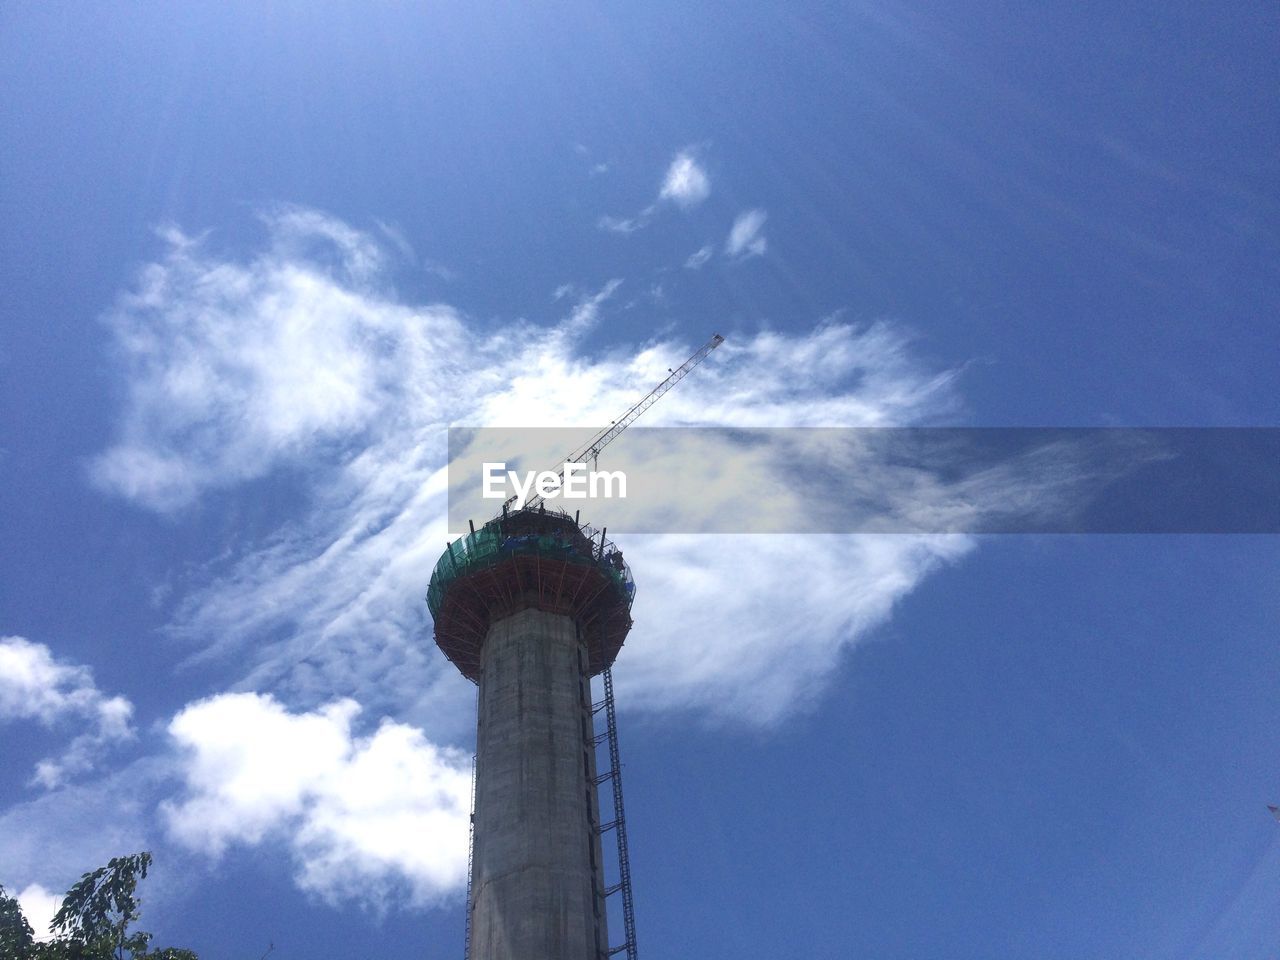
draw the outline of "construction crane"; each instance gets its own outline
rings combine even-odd
[[[584,463],[589,460],[595,463],[601,451],[667,392],[685,377],[725,340],[720,334],[713,334],[712,338],[691,356],[679,368],[669,369],[669,376],[618,419],[597,433],[580,448],[562,461],[555,475],[562,481],[566,463]],[[545,499],[536,493],[526,501],[526,509],[538,507]],[[518,498],[514,495],[503,504],[502,510],[504,514]]]

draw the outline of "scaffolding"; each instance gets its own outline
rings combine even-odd
[[[478,683],[481,670],[481,650],[491,622],[526,608],[570,615],[580,627],[588,653],[587,676],[597,676],[613,662],[632,623],[630,612],[637,588],[620,550],[608,539],[605,530],[598,531],[566,513],[542,507],[507,513],[449,544],[434,568],[426,599],[435,624],[435,640],[446,657],[469,679]]]
[[[562,511],[543,508],[505,514],[487,523],[482,528],[449,543],[433,571],[426,600],[433,617],[441,613],[448,587],[457,579],[502,563],[513,555],[541,554],[575,564],[592,566],[608,575],[630,607],[634,599],[635,584],[628,565],[622,559],[621,551],[606,536],[606,531],[599,531]]]

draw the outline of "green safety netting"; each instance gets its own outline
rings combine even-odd
[[[611,576],[629,609],[634,599],[635,585],[630,570],[612,543],[606,540],[601,548],[596,548],[593,529],[582,527],[583,543],[590,545],[592,553],[584,553],[580,545],[571,544],[562,535],[552,534],[506,536],[502,530],[500,521],[494,521],[480,529],[451,542],[435,566],[428,589],[427,602],[433,618],[438,617],[448,585],[458,578],[500,563],[513,554],[536,554],[576,564],[594,566]]]

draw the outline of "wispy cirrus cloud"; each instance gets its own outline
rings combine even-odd
[[[609,172],[613,165],[612,161],[604,160],[599,160],[591,163],[587,168],[587,175],[591,177],[599,176]],[[589,161],[592,156],[592,152],[585,144],[579,143],[573,143],[573,150],[578,156],[584,160]]]
[[[684,264],[685,269],[696,270],[701,269],[712,257],[714,253],[714,248],[710,243],[701,247],[687,258]]]
[[[408,719],[444,740],[466,735],[469,689],[433,649],[422,593],[445,538],[445,427],[450,423],[525,425],[604,424],[654,385],[692,346],[675,340],[639,344],[588,357],[579,340],[608,306],[619,280],[579,297],[560,324],[481,334],[455,308],[404,305],[361,265],[377,261],[364,235],[308,217],[269,219],[265,252],[229,261],[191,243],[170,242],[170,254],[144,271],[141,291],[127,294],[107,319],[121,341],[129,386],[121,439],[100,461],[98,482],[153,509],[170,510],[210,489],[227,488],[285,465],[305,464],[313,508],[184,597],[170,629],[212,657],[236,652],[244,666],[238,690],[271,690],[291,704],[312,708],[341,692],[375,710]],[[938,564],[963,552],[946,539],[924,538],[915,548],[872,551],[852,537],[814,561],[831,565],[832,577],[811,576],[775,559],[787,551],[781,541],[652,545],[683,561],[671,568],[638,568],[645,629],[629,642],[618,678],[635,705],[700,709],[752,723],[779,720],[794,703],[785,694],[812,690],[837,652],[855,643]],[[890,325],[855,326],[832,321],[801,334],[766,333],[729,339],[709,363],[647,416],[651,425],[876,425],[921,422],[958,409],[952,379],[914,361],[908,336]],[[756,657],[737,657],[738,671],[718,684],[698,686],[706,653],[672,641],[701,606],[706,564],[722,562],[731,581],[765,569],[780,582],[766,597],[776,616],[763,618],[752,603],[721,605],[722,636],[759,635]],[[784,636],[762,628],[831,602],[835,572],[876,585],[866,591],[836,591],[829,629]],[[172,486],[105,469],[122,451],[139,463],[164,462],[181,482]],[[670,578],[661,594],[644,591],[645,577]],[[282,260],[277,252],[286,245],[312,254]],[[816,657],[796,656],[796,648],[811,644],[824,651]],[[305,224],[317,225],[313,238],[293,236]],[[896,576],[878,569],[892,558]]]
[[[656,206],[648,206],[634,217],[624,218],[602,215],[597,222],[598,227],[602,230],[622,235],[627,235],[635,232],[647,226],[656,210]]]
[[[75,724],[84,728],[59,755],[44,758],[37,765],[31,782],[51,790],[77,775],[91,771],[111,745],[132,739],[135,734],[132,724],[133,706],[126,697],[106,695],[98,689],[87,666],[58,661],[48,646],[17,636],[0,637],[0,721],[35,720],[48,727]]]
[[[122,360],[128,393],[117,440],[91,465],[94,482],[154,509],[171,511],[185,506],[207,489],[253,479],[322,445],[376,428],[373,414],[386,411],[389,394],[401,394],[405,374],[425,354],[442,358],[466,338],[460,317],[448,307],[409,308],[382,297],[374,282],[385,259],[373,237],[311,211],[288,209],[268,215],[269,247],[247,262],[218,260],[208,255],[203,244],[172,228],[164,232],[168,255],[143,271],[138,284],[106,318]],[[418,392],[419,409],[430,419],[437,406],[426,391]]]
[[[0,878],[9,890],[66,891],[90,865],[105,864],[109,858],[125,852],[148,849],[153,838],[148,829],[148,806],[154,803],[164,761],[152,758],[107,771],[95,778],[66,784],[0,810]]]

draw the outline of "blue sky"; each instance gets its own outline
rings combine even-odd
[[[1277,13],[1271,4],[1155,4],[557,4],[531,9],[441,2],[428,10],[357,5],[11,5],[0,11],[0,505],[6,548],[0,552],[0,881],[32,910],[112,854],[153,850],[144,926],[209,958],[276,955],[456,956],[460,954],[473,691],[434,650],[423,594],[445,536],[443,466],[447,425],[555,426],[607,422],[716,330],[729,341],[647,416],[648,425],[1274,426],[1279,422]],[[1264,805],[1280,801],[1280,708],[1277,704],[1280,545],[1269,536],[653,538],[623,543],[639,585],[635,626],[617,666],[639,939],[647,957],[1252,958],[1280,956],[1280,829]]]

